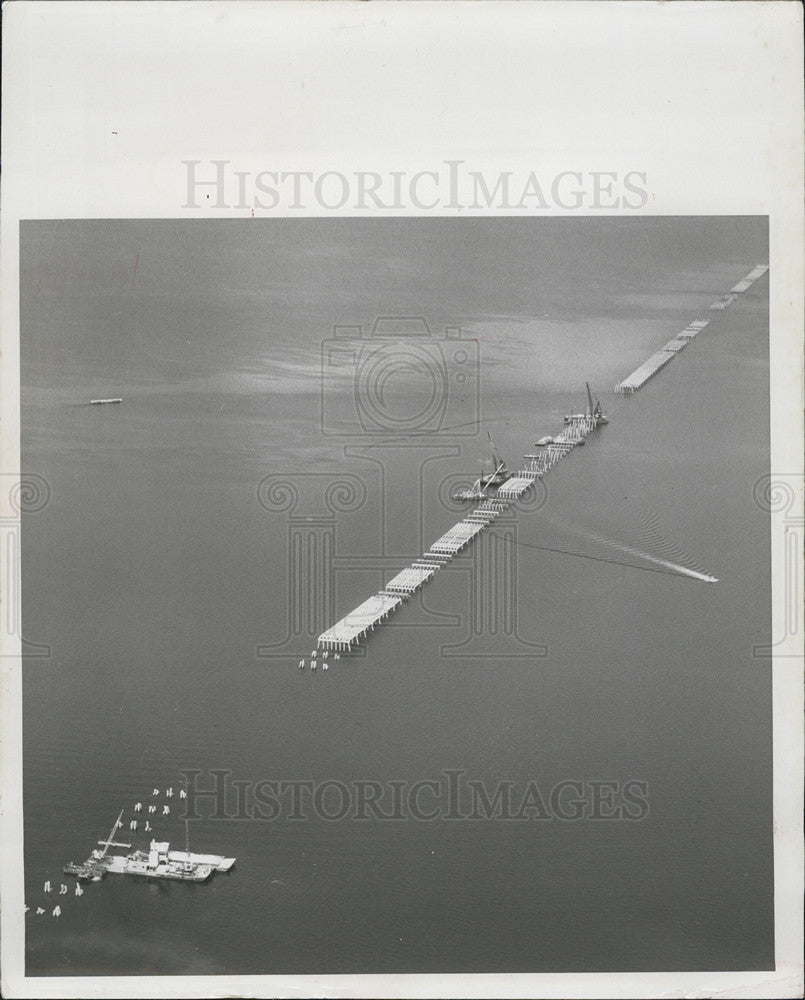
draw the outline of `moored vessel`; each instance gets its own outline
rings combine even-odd
[[[132,845],[113,840],[115,833],[122,825],[122,809],[107,839],[98,841],[100,849],[94,849],[84,863],[71,862],[63,866],[64,873],[86,881],[99,881],[108,873],[162,879],[196,882],[206,881],[214,871],[229,871],[237,859],[214,855],[191,853],[189,847],[189,827],[185,819],[186,839],[185,851],[171,851],[169,842],[151,839],[148,851],[137,849],[128,854],[109,854],[110,847],[131,849]]]

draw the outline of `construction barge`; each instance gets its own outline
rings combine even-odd
[[[150,878],[192,882],[205,882],[215,871],[224,872],[229,871],[237,859],[213,855],[191,853],[189,849],[189,834],[186,820],[186,851],[171,851],[169,842],[150,840],[149,851],[135,850],[129,854],[108,854],[110,847],[131,849],[131,844],[117,842],[113,838],[122,824],[122,809],[107,839],[98,841],[100,849],[94,849],[83,863],[70,862],[63,867],[63,873],[84,881],[100,881],[106,874],[129,875]]]

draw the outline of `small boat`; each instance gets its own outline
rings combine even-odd
[[[107,398],[93,399],[89,401],[91,405],[118,404],[122,403],[123,399],[121,397],[117,398]]]
[[[71,875],[79,880],[92,881],[100,881],[103,877],[105,873],[105,869],[89,859],[85,862],[80,864],[73,862],[64,865],[63,870],[64,874]]]

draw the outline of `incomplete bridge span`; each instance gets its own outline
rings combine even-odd
[[[383,589],[365,601],[318,637],[318,648],[326,653],[330,651],[345,652],[350,650],[415,592],[433,578],[435,573],[466,547],[506,509],[525,493],[558,462],[578,446],[599,426],[608,422],[598,402],[594,407],[588,386],[588,408],[586,413],[565,416],[565,430],[555,437],[541,439],[539,453],[524,456],[525,466],[500,484],[495,496],[486,498],[431,545],[430,549],[387,582]],[[709,325],[711,319],[696,319],[615,387],[616,392],[629,395],[640,389]],[[768,265],[758,265],[724,295],[711,303],[710,310],[724,310],[768,270]]]
[[[577,446],[598,426],[607,422],[599,404],[593,406],[588,386],[589,407],[587,413],[567,416],[565,429],[542,448],[539,454],[526,456],[524,467],[501,484],[495,496],[484,500],[431,545],[430,549],[387,582],[383,589],[371,597],[319,636],[318,648],[324,651],[347,652],[386,618],[389,614],[432,578],[435,573],[466,547],[506,509],[533,486],[534,482]]]

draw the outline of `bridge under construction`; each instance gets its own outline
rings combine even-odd
[[[495,496],[484,500],[434,542],[424,554],[389,580],[382,589],[321,634],[318,639],[318,648],[324,651],[348,652],[408,598],[432,579],[436,572],[467,546],[505,510],[527,491],[560,460],[581,444],[600,425],[608,422],[598,403],[594,407],[588,386],[588,411],[583,414],[575,414],[565,417],[565,429],[542,447],[539,453],[525,456],[524,466],[500,485]]]
[[[321,634],[318,639],[318,647],[326,655],[329,651],[348,652],[379,625],[408,598],[432,579],[437,572],[466,547],[503,512],[531,489],[535,482],[575,448],[584,444],[586,438],[601,425],[609,422],[598,402],[594,406],[588,385],[588,407],[586,412],[565,416],[565,429],[556,436],[542,438],[537,446],[540,451],[524,456],[524,466],[500,484],[495,495],[485,499],[433,543],[428,550],[388,581],[383,588]],[[711,319],[698,319],[692,322],[614,388],[617,393],[629,396],[640,389],[683,350],[709,325]],[[724,310],[768,270],[768,265],[758,265],[724,295],[711,304],[710,310]]]

